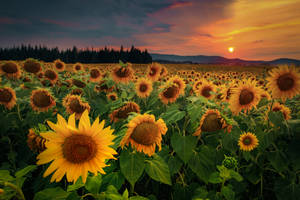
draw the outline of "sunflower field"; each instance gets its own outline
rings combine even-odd
[[[300,198],[300,70],[292,65],[257,67],[254,71],[244,66],[235,68],[223,66],[208,67],[203,65],[165,64],[154,63],[147,65],[140,65],[128,63],[110,64],[66,64],[60,60],[47,63],[30,58],[24,61],[0,61],[0,143],[1,147],[0,164],[0,199],[67,200],[97,199],[102,200],[179,200],[183,199],[204,200],[235,200],[274,199],[295,200]]]

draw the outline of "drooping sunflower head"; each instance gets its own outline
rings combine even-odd
[[[161,145],[162,135],[165,135],[167,131],[167,127],[163,120],[161,119],[160,119],[156,121],[154,115],[144,114],[143,115],[139,114],[130,121],[127,126],[128,128],[126,134],[123,138],[120,144],[122,148],[130,143],[132,147],[134,147],[137,151],[142,152],[143,152],[149,156],[151,156],[155,153],[156,145],[160,148],[158,149],[161,150]]]
[[[36,133],[35,133],[34,129],[31,128],[30,130],[29,128],[29,132],[27,136],[27,145],[30,149],[31,151],[35,152],[39,152],[39,153],[45,150],[46,149],[45,145],[46,141],[47,140],[43,138]]]
[[[62,72],[65,70],[65,63],[59,59],[58,59],[54,61],[54,66],[57,71]]]
[[[53,83],[55,83],[58,79],[58,75],[55,71],[51,69],[46,69],[48,70],[45,70],[44,74],[45,78],[49,80]]]
[[[114,87],[114,86],[109,87],[107,81],[103,80],[102,80],[96,85],[95,86],[94,91],[99,92],[103,92],[108,93],[112,91],[113,91]]]
[[[203,81],[204,80],[197,80],[199,81],[195,81],[193,85],[193,90],[195,93],[199,90],[201,85],[202,85]]]
[[[167,76],[168,72],[167,68],[164,66],[162,66],[160,74],[160,77],[164,77]]]
[[[241,84],[236,88],[234,88],[233,87],[231,96],[229,100],[230,108],[234,114],[237,114],[244,109],[244,111],[247,111],[253,109],[251,108],[256,108],[256,106],[259,102],[261,97],[261,88],[257,87],[255,82],[247,80],[245,83]]]
[[[32,109],[39,112],[44,112],[53,107],[56,105],[55,99],[54,98],[48,90],[44,89],[35,89],[37,90],[33,90],[31,94],[30,101]]]
[[[80,96],[76,95],[67,95],[66,99],[65,97],[63,103],[66,108],[67,113],[71,114],[75,113],[75,118],[79,120],[85,110],[91,111],[90,110],[90,106],[87,102],[83,102],[83,101]]]
[[[114,101],[118,99],[118,97],[117,93],[113,92],[111,93],[110,93],[106,95],[109,100]]]
[[[75,63],[72,68],[73,68],[74,73],[75,72],[78,72],[84,70],[83,65],[80,63]]]
[[[284,105],[279,103],[280,102],[275,102],[272,106],[272,110],[273,112],[277,112],[280,111],[283,115],[285,120],[288,120],[292,117],[290,116],[291,110],[289,108]]]
[[[128,82],[132,80],[134,72],[131,66],[129,65],[125,66],[117,66],[112,70],[111,75],[113,80],[117,83],[123,83],[127,84]]]
[[[7,61],[9,62],[6,62],[0,66],[0,74],[4,74],[7,78],[11,78],[16,79],[20,78],[21,74],[20,66],[17,63],[12,61]]]
[[[35,60],[35,59],[30,58],[26,60],[25,61],[23,65],[23,69],[27,72],[31,73],[36,74],[42,70],[42,67],[39,61]]]
[[[207,81],[203,81],[201,85],[200,85],[198,90],[196,92],[197,96],[202,96],[208,99],[211,99],[215,96],[211,93],[216,91],[215,85],[214,84]]]
[[[152,84],[153,83],[149,80],[145,78],[139,78],[135,84],[135,87],[136,93],[139,97],[144,98],[148,97],[151,93],[153,89]]]
[[[229,100],[232,94],[233,90],[234,87],[235,89],[236,85],[234,84],[230,84],[228,85],[223,87],[222,90],[222,97],[223,101],[229,102]]]
[[[76,79],[72,79],[72,84],[80,88],[84,88],[86,85],[86,83],[80,80]]]
[[[109,116],[112,122],[116,122],[122,119],[127,119],[131,112],[140,113],[140,109],[139,105],[134,102],[127,102],[126,104],[121,107],[113,111]]]
[[[288,98],[292,98],[296,95],[300,93],[300,72],[296,70],[296,68],[292,66],[293,67],[288,67],[287,65],[283,65],[278,68],[276,68],[269,72],[269,76],[270,75],[267,79],[268,83],[267,84],[268,89],[271,91],[273,99],[274,98],[280,98],[285,101]]]
[[[162,65],[158,63],[152,63],[152,64],[148,66],[147,73],[147,78],[152,81],[153,81],[153,82],[158,80],[159,79],[162,67]]]
[[[255,148],[257,147],[259,142],[257,138],[253,133],[248,132],[246,133],[241,134],[239,139],[238,144],[240,148],[240,150],[247,151],[251,151]]]
[[[100,70],[97,68],[92,68],[90,71],[90,81],[93,82],[99,82],[102,77],[101,74]]]
[[[8,87],[3,87],[1,88],[0,86],[0,104],[4,105],[6,108],[10,110],[11,109],[16,105],[16,94],[14,90],[12,88]]]
[[[179,93],[179,89],[176,84],[171,84],[171,85],[167,83],[163,88],[164,89],[160,92],[159,97],[161,101],[165,104],[172,103],[176,101],[180,94]]]
[[[182,95],[184,95],[184,92],[186,85],[183,79],[180,77],[176,75],[176,76],[170,78],[169,81],[169,82],[173,83],[177,86],[179,90],[179,94]]]
[[[48,124],[53,131],[51,132],[40,133],[41,136],[48,140],[46,143],[46,150],[41,153],[37,156],[37,164],[40,165],[52,162],[43,175],[45,177],[53,173],[50,182],[54,181],[59,182],[66,174],[67,181],[75,183],[80,176],[85,184],[89,171],[96,175],[99,173],[105,174],[103,168],[107,166],[106,160],[111,159],[115,159],[114,155],[118,154],[114,149],[110,147],[113,143],[114,135],[112,134],[114,130],[109,127],[104,128],[105,121],[100,122],[98,117],[91,125],[87,110],[83,112],[77,128],[74,114],[72,114],[67,121],[59,114],[57,116],[58,122],[55,124],[49,121]]]
[[[227,128],[227,132],[230,132],[231,130],[231,126],[227,124],[225,120],[222,117],[219,111],[218,110],[214,110],[208,109],[205,114],[201,117],[200,124],[196,131],[196,132],[192,135],[197,136],[201,135],[202,132],[214,132],[222,129]]]

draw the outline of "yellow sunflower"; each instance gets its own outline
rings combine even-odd
[[[67,113],[71,114],[75,113],[75,115],[76,119],[80,119],[80,118],[85,110],[91,111],[90,110],[90,105],[87,103],[82,101],[82,99],[77,95],[68,95],[64,98],[63,103],[64,107],[65,106]]]
[[[248,80],[244,82],[246,83],[241,84],[237,87],[232,89],[232,93],[231,96],[229,100],[230,108],[234,114],[237,114],[243,110],[246,111],[251,110],[253,107],[256,108],[256,106],[259,102],[261,97],[261,88],[256,87],[256,83],[252,81]]]
[[[34,59],[30,58],[28,59],[26,59],[23,65],[23,69],[27,72],[35,74],[39,73],[42,69],[41,63],[38,61]]]
[[[54,98],[48,90],[44,89],[40,88],[42,89],[37,89],[32,91],[30,99],[30,103],[33,110],[40,112],[44,112],[53,107],[56,105],[55,99]]]
[[[200,124],[196,131],[196,132],[192,135],[197,136],[201,135],[201,132],[214,132],[223,129],[227,128],[227,132],[231,132],[231,130],[232,126],[227,124],[225,120],[222,117],[219,111],[218,110],[214,110],[208,109],[205,114],[201,117]]]
[[[57,116],[58,122],[55,124],[49,121],[48,124],[54,132],[45,132],[40,134],[43,138],[47,139],[46,146],[46,150],[41,153],[37,156],[37,164],[40,165],[52,162],[43,175],[45,177],[53,173],[50,182],[54,181],[59,182],[66,174],[67,181],[75,183],[80,176],[85,184],[89,171],[96,175],[99,173],[105,174],[103,168],[107,166],[106,160],[111,159],[115,159],[114,155],[118,153],[109,146],[115,144],[111,141],[116,137],[112,134],[114,130],[109,127],[104,128],[105,121],[99,122],[99,116],[91,125],[87,109],[81,116],[78,127],[76,127],[75,114],[73,114],[69,117],[68,122],[59,114]]]
[[[252,151],[253,149],[257,147],[259,142],[257,138],[253,133],[248,132],[243,134],[241,134],[238,143],[239,147],[240,145],[240,150],[247,151]]]
[[[127,84],[128,83],[132,80],[134,72],[134,71],[131,66],[131,64],[128,64],[128,65],[124,67],[125,66],[116,66],[111,73],[112,79],[117,83],[123,83]]]
[[[153,83],[149,80],[145,78],[140,78],[140,80],[139,78],[135,84],[135,87],[137,95],[142,98],[144,98],[148,97],[151,93],[153,89],[152,84]]]
[[[11,109],[16,105],[16,94],[14,90],[12,88],[8,87],[2,87],[4,88],[0,88],[0,104],[4,105],[6,108],[10,110]]]
[[[167,68],[164,66],[162,66],[160,74],[160,77],[164,77],[167,76],[168,72]]]
[[[127,119],[131,112],[140,113],[140,109],[139,105],[134,102],[127,102],[126,104],[119,108],[113,111],[109,116],[112,122],[116,122],[122,119]]]
[[[198,97],[199,95],[204,97],[208,99],[211,99],[215,96],[210,92],[216,92],[216,88],[214,84],[207,81],[203,81],[201,85],[200,84],[198,91],[197,89],[196,93]]]
[[[99,69],[95,67],[96,68],[92,68],[90,71],[90,81],[93,82],[99,82],[102,77],[101,78],[101,73]]]
[[[167,83],[164,87],[162,91],[160,92],[159,97],[161,101],[165,104],[172,103],[176,101],[179,96],[179,89],[175,83],[171,84],[171,85]]]
[[[20,67],[16,62],[10,61],[5,63],[0,66],[0,74],[4,74],[7,78],[19,79],[21,75],[21,72]]]
[[[47,69],[46,71],[45,69],[44,75],[46,79],[50,80],[51,83],[55,83],[58,79],[58,75],[55,71],[51,69]]]
[[[147,78],[152,81],[153,81],[153,82],[158,80],[160,78],[161,68],[162,70],[162,65],[158,63],[152,63],[152,64],[148,66],[147,71]]]
[[[57,71],[62,72],[65,70],[65,63],[59,59],[58,59],[54,61],[54,66]]]
[[[78,72],[83,70],[83,65],[80,63],[75,63],[72,68],[73,68],[74,73],[75,72]]]
[[[106,95],[109,100],[114,101],[118,99],[118,97],[117,93],[113,92],[111,93],[110,93]]]
[[[165,135],[167,131],[168,130],[166,125],[162,119],[155,121],[155,117],[154,115],[144,114],[143,115],[139,114],[130,121],[127,126],[128,128],[126,134],[123,138],[120,144],[122,148],[126,145],[128,146],[130,142],[132,147],[134,147],[137,151],[142,152],[143,152],[149,156],[152,156],[155,152],[156,144],[159,148],[160,151],[161,149],[161,145],[162,135]]]
[[[267,84],[267,88],[271,91],[273,99],[274,98],[280,98],[285,101],[287,98],[291,98],[300,93],[300,75],[299,71],[297,71],[295,67],[288,67],[287,65],[283,65],[282,67],[276,68],[269,72],[270,76],[267,79],[268,83]]]
[[[184,95],[184,92],[186,85],[183,79],[180,77],[176,75],[176,76],[170,78],[169,81],[170,82],[176,84],[179,90],[179,94],[182,95]]]
[[[76,79],[72,79],[72,84],[80,88],[84,88],[86,85],[86,83],[80,80]]]
[[[288,120],[292,117],[290,116],[291,110],[289,108],[284,105],[279,103],[280,102],[275,102],[272,107],[272,111],[274,112],[278,112],[278,111],[282,112],[283,115],[285,120]]]

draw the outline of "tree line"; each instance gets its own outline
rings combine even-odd
[[[45,61],[46,62],[52,62],[58,58],[66,63],[74,63],[78,62],[83,63],[118,63],[120,59],[122,62],[141,63],[152,63],[152,58],[146,49],[142,51],[132,46],[130,50],[124,50],[123,46],[120,47],[120,50],[115,50],[112,48],[110,49],[106,47],[102,49],[92,49],[94,48],[79,49],[75,46],[71,49],[61,50],[57,47],[53,48],[49,48],[45,46],[38,45],[34,46],[28,45],[22,45],[17,47],[7,48],[0,48],[0,60],[24,60],[28,58],[33,58]]]

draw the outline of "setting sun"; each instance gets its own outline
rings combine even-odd
[[[234,47],[229,47],[228,50],[231,54],[232,53],[234,52]]]

